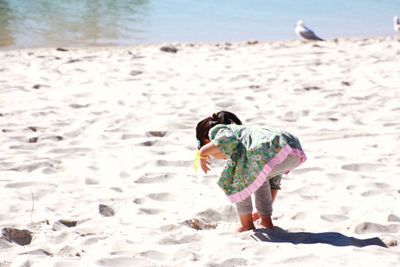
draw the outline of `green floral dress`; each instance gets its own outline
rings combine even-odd
[[[228,197],[231,202],[235,203],[245,199],[258,189],[267,179],[272,178],[268,175],[273,173],[276,168],[289,157],[298,159],[297,163],[284,170],[284,174],[293,169],[306,160],[306,157],[297,138],[289,133],[278,129],[254,127],[232,124],[227,125],[219,124],[210,129],[209,134],[209,138],[217,147],[222,152],[228,157],[223,170],[218,180],[218,184]]]

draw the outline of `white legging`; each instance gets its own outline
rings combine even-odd
[[[300,157],[296,156],[288,156],[283,162],[276,166],[274,168],[271,172],[262,186],[254,192],[255,198],[255,202],[256,208],[258,212],[261,216],[272,216],[272,199],[271,192],[270,179],[274,179],[275,177],[280,175],[294,168],[300,164]],[[237,210],[240,215],[251,214],[253,210],[252,201],[251,195],[242,201],[236,203]]]
[[[271,216],[272,214],[272,202],[271,189],[269,181],[269,179],[267,179],[261,187],[254,193],[255,197],[255,202],[256,208],[258,212],[261,216]],[[236,203],[236,207],[239,214],[240,215],[251,214],[253,210],[252,201],[252,199],[250,195],[249,197],[241,201]]]

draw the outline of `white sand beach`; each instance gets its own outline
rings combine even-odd
[[[325,266],[400,266],[400,41],[394,38],[342,39],[315,43],[296,41],[205,44],[174,44],[177,53],[161,51],[162,45],[125,47],[6,50],[0,51],[0,127],[1,132],[0,179],[0,228],[3,232],[0,242],[0,266]],[[273,219],[276,229],[251,231],[236,234],[239,221],[235,210],[216,183],[223,162],[212,162],[212,171],[208,175],[192,170],[196,144],[195,127],[198,121],[220,110],[234,111],[245,124],[281,127],[298,136],[309,160],[283,178],[281,190],[274,205]],[[29,230],[32,240],[22,237],[14,243],[11,239],[13,229]]]

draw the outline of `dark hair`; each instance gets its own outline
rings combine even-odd
[[[242,125],[242,123],[238,117],[234,114],[230,112],[226,111],[222,111],[215,113],[211,116],[204,119],[199,122],[196,127],[196,136],[198,144],[198,149],[200,149],[204,145],[204,139],[208,139],[208,134],[210,129],[215,126],[219,124],[233,124]]]

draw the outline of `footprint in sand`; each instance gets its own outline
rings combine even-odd
[[[351,184],[345,187],[347,188],[345,189],[349,190],[353,190],[357,188],[357,185]]]
[[[27,171],[25,172],[31,172],[37,169],[42,168],[57,168],[56,165],[60,162],[52,162],[42,161],[44,162],[39,162],[33,163],[23,164],[17,167],[11,168],[10,170],[21,172]]]
[[[145,201],[145,199],[143,198],[135,198],[133,201],[133,203],[138,204],[139,204],[139,205],[144,203]]]
[[[320,216],[321,218],[322,219],[329,222],[339,222],[344,221],[348,219],[350,219],[346,216],[337,214],[325,214]]]
[[[373,190],[368,190],[362,193],[361,192],[361,196],[368,197],[377,195],[382,194],[387,194],[388,192],[388,190],[384,189],[377,189]]]
[[[84,252],[82,249],[78,249],[71,246],[65,245],[67,246],[62,247],[55,255],[55,256],[62,257],[77,257],[81,256]],[[60,267],[63,266],[62,264]],[[65,266],[67,266],[66,264]]]
[[[35,249],[33,250],[27,251],[20,254],[21,255],[27,255],[44,256],[52,256],[54,255],[46,250],[42,249]]]
[[[153,146],[158,142],[154,141],[146,141],[141,143],[138,145],[147,146]]]
[[[165,174],[159,173],[146,173],[146,174],[140,177],[136,180],[133,182],[141,184],[151,183],[155,183],[166,182],[172,179],[172,177],[171,179],[172,173],[163,173]]]
[[[123,189],[120,187],[110,187],[110,190],[112,190],[116,192],[121,193],[123,192]]]
[[[307,213],[303,212],[298,212],[289,219],[296,220],[301,220],[306,218],[307,217]]]
[[[56,234],[54,234],[49,242],[51,244],[59,244],[66,243],[70,241],[72,237],[70,232],[66,231],[61,231]],[[57,228],[52,228],[55,229]]]
[[[400,217],[394,214],[391,214],[389,215],[387,220],[390,222],[400,222]]]
[[[90,235],[90,236],[91,237],[89,237],[82,242],[80,243],[84,246],[86,246],[90,245],[95,244],[106,239],[108,237],[102,236],[94,236],[96,237],[91,236],[91,235],[95,235],[93,234],[89,233],[85,235],[80,235],[84,237],[85,237],[89,235]]]
[[[138,253],[142,256],[146,258],[149,258],[161,261],[165,261],[168,256],[168,255],[159,251],[155,250],[147,250],[149,251],[144,251],[140,253]]]
[[[168,225],[164,225],[158,228],[163,232],[171,232],[177,230],[181,228],[181,226],[176,224],[166,224]]]
[[[373,182],[375,183],[371,183],[368,185],[373,186],[379,189],[387,189],[391,187],[389,184],[385,183]]]
[[[102,216],[107,217],[111,217],[115,215],[115,212],[113,208],[107,205],[103,204],[99,204],[98,208],[99,210],[99,212]]]
[[[59,170],[52,168],[43,168],[42,171],[43,174],[54,174],[58,172]]]
[[[142,263],[143,265],[143,260],[139,258],[135,258],[131,256],[113,256],[115,257],[104,258],[98,259],[95,263],[100,266],[140,266]]]
[[[379,167],[383,167],[382,166],[381,164],[363,163],[356,163],[352,164],[343,165],[342,168],[342,169],[351,171],[360,172],[367,172],[376,171]]]
[[[200,241],[200,237],[196,234],[192,234],[194,235],[188,235],[181,237],[183,238],[178,238],[172,235],[162,238],[158,243],[161,245],[176,245],[180,244],[193,243],[199,241]]]
[[[400,225],[396,224],[383,225],[375,223],[369,222],[359,223],[355,228],[355,233],[359,234],[378,233],[398,233],[400,230]]]
[[[169,193],[154,193],[146,195],[151,199],[158,201],[173,201],[175,200],[175,196],[173,194]]]
[[[146,131],[146,136],[149,137],[162,137],[166,136],[167,132],[168,131],[148,131],[147,133]]]
[[[227,260],[226,260],[216,265],[214,263],[210,263],[209,262],[210,266],[220,267],[237,266],[249,266],[249,264],[247,260],[243,258],[232,258]]]
[[[41,188],[46,187],[50,187],[55,188],[58,186],[56,185],[51,183],[41,182],[18,182],[14,183],[9,183],[3,186],[6,188],[17,188],[34,187],[39,187]]]
[[[16,243],[17,244],[23,246],[28,245],[31,243],[33,235],[29,230],[12,228],[6,227],[8,228],[2,228],[1,231],[2,234],[1,237],[6,239],[7,241]]]
[[[95,185],[99,184],[99,181],[97,179],[91,178],[86,178],[85,180],[85,184],[88,185]]]
[[[155,164],[156,166],[163,167],[187,167],[192,165],[193,163],[193,161],[192,160],[186,161],[181,160],[181,161],[163,160],[157,160]]]
[[[163,210],[151,208],[140,208],[139,210],[139,214],[154,215],[156,215],[162,212],[163,212]]]
[[[137,134],[122,134],[121,137],[122,140],[125,140],[138,138],[141,136]]]

